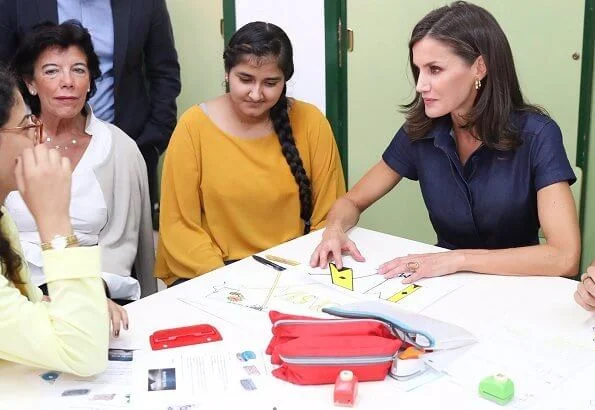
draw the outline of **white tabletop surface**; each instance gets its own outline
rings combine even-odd
[[[498,329],[503,323],[524,334],[563,339],[560,349],[565,349],[568,343],[595,351],[593,336],[594,317],[575,304],[573,297],[577,282],[568,279],[543,277],[510,277],[462,273],[445,277],[440,280],[461,282],[461,287],[423,310],[422,314],[459,325],[479,335],[485,335],[492,323]],[[264,350],[270,338],[270,323],[265,312],[255,312],[251,321],[240,326],[217,318],[217,310],[206,312],[182,302],[179,298],[194,299],[220,275],[223,269],[238,275],[245,275],[252,269],[269,269],[249,258],[125,306],[130,318],[130,330],[111,342],[112,347],[149,349],[149,335],[159,329],[203,323],[214,324],[222,335],[225,342],[249,341]],[[492,409],[503,408],[478,397],[477,391],[455,383],[446,376],[408,392],[396,389],[391,378],[381,382],[360,383],[355,407],[362,409],[397,408],[404,406],[425,409]],[[528,408],[541,409],[595,409],[595,362],[588,362],[581,371],[554,387],[551,392],[535,398]],[[4,362],[0,364],[0,409],[17,408],[41,408],[51,386],[43,388],[27,382],[33,373],[41,374],[41,370],[31,370],[19,365]],[[432,246],[360,228],[355,228],[349,233],[364,255],[371,259],[387,260],[410,253],[430,252],[440,250]],[[321,409],[332,408],[332,386],[297,386],[274,378],[270,395],[271,401],[279,410],[299,408]],[[321,232],[314,232],[308,235],[278,246],[265,252],[306,263],[319,240]],[[243,408],[265,408],[263,404],[243,402]],[[134,408],[168,408],[145,403]],[[529,343],[525,349],[532,350]]]

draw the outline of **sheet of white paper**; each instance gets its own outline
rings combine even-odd
[[[140,341],[135,337],[134,332],[130,331],[130,332],[121,329],[120,334],[117,338],[112,335],[110,335],[109,347],[113,349],[135,350],[139,350],[147,347]]]
[[[277,283],[274,282],[278,272],[267,268],[250,272],[250,281],[242,280],[242,276],[236,272],[223,270],[219,275],[206,278],[207,282],[203,289],[194,296],[179,299],[198,308],[221,306],[213,314],[219,318],[240,326],[244,326],[252,320],[258,320],[258,316],[268,318],[266,314],[269,310],[275,310],[300,314],[327,317],[321,312],[324,307],[336,306],[357,300],[354,294],[341,292],[334,288],[319,282],[297,269],[289,269],[282,272]],[[267,302],[267,296],[270,292],[270,297]]]
[[[61,372],[51,387],[54,392],[51,402],[51,408],[64,409],[83,409],[126,408],[130,407],[133,389],[134,365],[136,352],[132,350],[116,349],[108,349],[108,366],[105,371],[94,377],[81,377]]]
[[[568,332],[563,334],[559,336],[560,339],[572,344],[584,347],[585,349],[595,350],[595,316],[590,316],[582,325],[581,330],[574,332]]]
[[[169,350],[153,351],[144,351],[137,360],[135,368],[135,391],[143,391],[135,405],[168,405],[185,402],[200,405],[216,401],[221,402],[230,398],[247,402],[260,401],[264,398],[275,396],[268,389],[271,376],[263,351],[219,342],[217,343],[184,347]]]
[[[139,352],[136,351],[121,349],[109,349],[108,354],[108,366],[105,371],[96,376],[86,378],[68,374],[64,374],[59,377],[54,385],[62,396],[68,395],[68,389],[89,389],[90,397],[97,393],[124,393],[122,394],[131,393],[133,388],[134,364],[135,355]]]
[[[351,262],[347,260],[343,269],[338,270],[332,265],[325,269],[308,267],[302,265],[293,269],[302,272],[305,276],[344,292],[354,293],[363,296],[368,299],[379,299],[394,303],[400,308],[419,313],[439,300],[462,286],[462,284],[449,278],[438,277],[419,281],[414,284],[402,284],[402,277],[396,277],[389,279],[376,273],[376,265],[368,262]]]
[[[587,367],[595,364],[595,351],[556,339],[530,334],[526,331],[493,324],[492,329],[479,337],[479,343],[465,349],[464,354],[442,367],[452,378],[454,382],[462,386],[475,394],[479,382],[485,377],[499,373],[504,374],[515,383],[515,398],[506,407],[520,409],[531,407],[537,398],[546,398],[551,394],[554,398],[557,387]]]
[[[565,394],[552,394],[537,400],[533,408],[541,410],[595,410],[595,391],[587,387],[592,380],[595,373],[595,362],[591,366],[586,368],[579,373],[575,374],[573,378],[567,380],[562,388]]]
[[[444,374],[435,370],[431,368],[427,368],[424,372],[416,376],[406,379],[396,380],[398,379],[391,379],[389,382],[395,385],[397,389],[406,392],[411,391],[417,388],[432,382],[444,376]]]

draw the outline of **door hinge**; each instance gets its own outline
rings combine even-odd
[[[340,69],[342,67],[343,53],[343,28],[341,18],[339,18],[338,23],[337,29],[338,49],[338,65]]]

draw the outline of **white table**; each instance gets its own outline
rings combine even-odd
[[[423,314],[460,325],[473,332],[485,330],[487,324],[505,321],[515,328],[541,335],[557,335],[595,349],[591,334],[594,318],[575,304],[572,296],[577,282],[568,279],[540,277],[509,277],[473,274],[456,274],[444,279],[462,282],[464,285],[424,310]],[[251,331],[240,330],[235,326],[180,301],[179,298],[194,298],[198,290],[206,287],[221,270],[217,270],[198,278],[128,305],[131,327],[130,332],[123,332],[118,340],[112,342],[115,347],[137,347],[150,350],[148,336],[157,329],[189,325],[206,322],[215,325],[223,335],[224,340],[254,340],[264,350],[270,338],[270,324],[264,311],[249,327]],[[451,382],[447,376],[406,393],[396,390],[390,378],[382,382],[360,383],[356,408],[363,409],[395,408],[410,405],[416,408],[463,409],[502,408],[478,397],[476,393]],[[595,361],[579,373],[575,375],[549,394],[536,400],[532,409],[568,409],[595,408]],[[350,234],[364,255],[386,255],[386,259],[410,253],[434,251],[435,247],[355,227]],[[275,380],[273,394],[278,409],[294,408],[315,409],[332,408],[332,386],[298,386]],[[0,367],[0,408],[4,409],[2,402],[9,399],[43,399],[44,391],[31,391],[22,381],[32,370],[17,365],[4,363]],[[265,252],[306,263],[320,237],[320,232],[315,232],[271,249]],[[252,270],[267,268],[249,258],[222,268],[244,276]],[[147,403],[140,408],[151,408]],[[245,402],[247,408],[260,408],[251,406]]]

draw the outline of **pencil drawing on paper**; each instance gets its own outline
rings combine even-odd
[[[314,281],[309,283],[304,283],[289,285],[280,285],[276,287],[275,291],[270,298],[271,302],[267,304],[274,304],[278,301],[300,306],[314,312],[322,312],[322,308],[339,306],[341,304],[331,297],[323,284]],[[232,284],[224,282],[220,285],[213,286],[212,290],[204,297],[210,300],[214,300],[248,308],[254,310],[260,311],[266,308],[265,304],[268,300],[267,295],[271,287],[256,287],[244,285]]]
[[[259,293],[259,289],[244,288],[243,286],[228,286],[225,282],[221,285],[217,286],[213,286],[212,292],[211,292],[204,297],[211,300],[215,300],[245,307],[256,310],[262,310],[262,303],[265,299],[262,299],[260,304],[255,302],[258,300],[257,295],[253,295],[254,292]]]
[[[329,263],[329,273],[320,273],[308,272],[309,276],[328,277],[329,282],[334,285],[350,291],[376,296],[380,299],[386,300],[390,302],[397,303],[421,288],[421,285],[411,284],[403,287],[398,281],[387,279],[383,276],[376,273],[366,274],[355,276],[353,268],[345,267],[338,269],[334,263]]]

